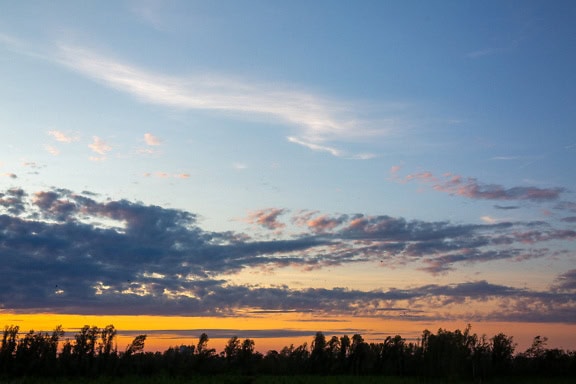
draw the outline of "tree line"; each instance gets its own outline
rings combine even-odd
[[[149,375],[189,376],[201,374],[288,375],[306,374],[329,375],[368,375],[409,376],[463,379],[488,379],[493,377],[539,375],[576,377],[576,352],[546,347],[546,337],[536,336],[527,351],[516,353],[513,337],[500,333],[489,339],[471,332],[471,327],[467,326],[464,331],[440,329],[435,334],[426,329],[418,340],[409,342],[399,335],[386,337],[382,342],[366,342],[360,334],[327,337],[321,332],[317,332],[310,343],[286,346],[279,350],[271,350],[263,354],[255,350],[255,341],[248,338],[242,340],[235,336],[230,338],[221,352],[209,347],[209,336],[203,332],[196,344],[171,347],[163,352],[144,352],[146,335],[138,335],[124,350],[118,350],[116,339],[117,331],[113,324],[102,328],[86,325],[74,335],[73,340],[64,338],[63,327],[57,326],[52,333],[31,331],[21,334],[18,326],[5,326],[0,349],[0,377],[27,376],[49,376],[53,377]]]

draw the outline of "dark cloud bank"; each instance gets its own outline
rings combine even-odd
[[[324,289],[314,288],[295,289],[285,286],[232,285],[223,277],[250,267],[261,267],[269,271],[286,267],[313,270],[336,265],[371,263],[389,274],[388,266],[410,265],[433,274],[449,272],[459,266],[496,260],[522,261],[528,258],[561,255],[571,251],[567,247],[576,237],[576,232],[569,228],[555,228],[544,222],[459,225],[443,222],[410,221],[387,216],[343,215],[331,216],[308,212],[294,214],[291,223],[304,229],[300,234],[278,240],[261,241],[253,240],[244,234],[204,231],[193,213],[123,200],[98,201],[93,193],[77,194],[61,189],[30,193],[19,188],[0,193],[0,256],[2,272],[0,283],[0,308],[12,311],[96,314],[210,315],[233,316],[237,310],[265,313],[276,311],[358,315],[424,320],[455,319],[448,316],[464,317],[468,320],[503,320],[557,322],[573,322],[576,317],[576,269],[560,274],[547,291],[537,291],[493,284],[483,280],[445,285],[425,285],[412,288],[364,291],[341,288]],[[465,313],[446,315],[446,311],[433,311],[434,307],[490,301],[495,301],[498,310],[489,313],[470,310]],[[287,226],[278,220],[289,211],[269,209],[252,215],[254,222],[264,228],[277,230]]]

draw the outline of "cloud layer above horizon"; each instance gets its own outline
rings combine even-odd
[[[571,322],[575,316],[576,269],[557,275],[546,290],[528,289],[492,283],[486,280],[461,281],[445,285],[428,284],[397,288],[362,290],[342,287],[322,288],[261,284],[234,284],[233,275],[249,268],[271,274],[290,267],[304,273],[317,273],[339,266],[366,264],[386,272],[406,265],[433,274],[449,272],[457,266],[498,261],[520,263],[528,259],[562,257],[576,237],[576,230],[556,228],[545,222],[512,222],[478,225],[462,225],[445,222],[408,221],[402,218],[356,214],[332,215],[309,211],[292,212],[284,209],[268,209],[250,214],[246,220],[277,235],[272,240],[258,240],[245,233],[204,231],[193,213],[123,200],[99,200],[90,192],[76,193],[62,189],[33,192],[12,188],[0,194],[1,215],[0,252],[4,274],[0,287],[2,309],[11,311],[95,314],[122,314],[235,316],[239,312],[284,311],[333,315],[342,314],[413,320],[464,319],[539,322]],[[293,233],[284,235],[277,230],[289,231]]]

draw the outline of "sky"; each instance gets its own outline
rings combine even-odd
[[[121,332],[145,332],[157,347],[192,343],[204,330],[216,340],[238,335],[256,339],[256,345],[279,349],[295,340],[309,341],[317,330],[328,336],[359,333],[372,342],[397,333],[413,341],[425,329],[463,329],[470,322],[473,331],[490,337],[501,331],[514,337],[521,350],[537,335],[548,336],[550,346],[576,350],[576,71],[576,4],[572,1],[256,1],[0,1],[0,324],[38,329],[114,324]]]

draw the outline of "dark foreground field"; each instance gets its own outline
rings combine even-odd
[[[525,378],[517,377],[495,378],[485,381],[476,381],[416,378],[389,377],[381,376],[349,376],[345,375],[333,376],[310,376],[306,375],[288,376],[264,376],[214,375],[212,376],[200,376],[181,378],[172,378],[163,376],[151,377],[144,377],[94,378],[90,379],[84,378],[42,378],[26,377],[7,379],[0,379],[0,384],[75,384],[79,382],[86,384],[346,384],[350,383],[369,384],[439,384],[443,383],[458,384],[471,384],[475,383],[502,384],[574,384],[573,378],[553,378],[537,377]]]

